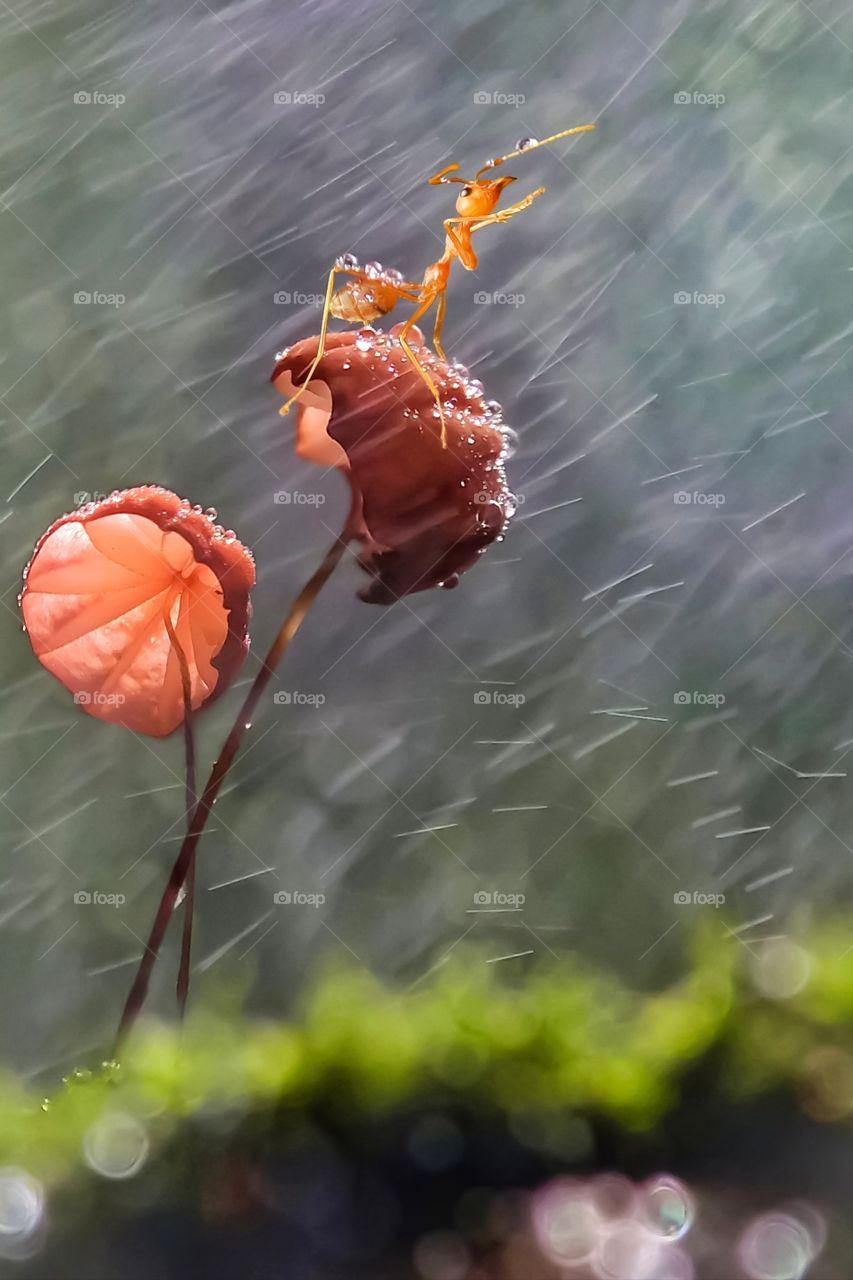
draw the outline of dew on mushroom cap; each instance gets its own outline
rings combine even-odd
[[[502,468],[507,446],[494,401],[488,411],[482,386],[463,365],[449,365],[426,348],[422,334],[413,326],[406,336],[440,393],[448,444],[442,444],[441,417],[431,392],[405,355],[400,342],[401,324],[387,333],[367,325],[356,332],[328,334],[324,353],[296,407],[296,452],[319,463],[324,449],[339,448],[338,467],[347,477],[360,505],[363,526],[360,564],[375,580],[358,594],[369,603],[391,604],[405,594],[438,586],[455,587],[460,574],[472,566],[485,548],[502,534],[515,505]],[[274,368],[271,381],[283,395],[290,396],[317,355],[319,337],[298,342]],[[327,411],[318,413],[320,395],[327,399]]]

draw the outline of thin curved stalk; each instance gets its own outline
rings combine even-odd
[[[197,800],[191,678],[187,659],[167,611],[164,616],[165,626],[178,661],[181,676],[184,707],[185,778],[186,792],[186,819],[188,832]],[[196,867],[196,857],[194,853],[189,866],[186,878],[181,953],[176,988],[179,1018],[183,1020],[188,996],[194,914]]]
[[[114,1052],[118,1052],[132,1028],[146,999],[151,974],[180,890],[186,879],[194,859],[199,839],[223,782],[238,752],[255,710],[279,663],[315,599],[338,565],[348,544],[355,535],[357,504],[354,500],[342,531],[325,555],[319,567],[303,587],[291,606],[240,709],[217,758],[214,762],[200,798],[193,811],[186,835],[162,895],[139,967],[124,1006],[115,1041]]]

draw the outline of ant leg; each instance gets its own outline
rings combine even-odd
[[[316,369],[324,354],[326,337],[334,288],[335,275],[342,269],[333,265],[329,274],[324,304],[317,352],[306,375],[295,392],[279,410],[279,415],[284,416],[288,414],[292,405],[309,385]]]
[[[417,358],[406,338],[407,333],[419,319],[425,314],[436,299],[436,292],[428,294],[402,327],[398,335],[400,344],[411,364],[427,386],[435,399],[441,425],[441,448],[447,448],[446,428],[440,394],[430,375]]]
[[[526,209],[546,190],[543,186],[529,194],[517,203],[488,216],[474,221],[469,225],[472,233],[491,225],[502,224],[518,213]]]
[[[470,243],[470,229],[472,224],[470,219],[456,218],[444,219],[443,226],[447,236],[453,245],[460,262],[467,270],[476,270],[478,263],[477,256]],[[466,235],[460,234],[464,228]]]
[[[446,305],[446,294],[443,290],[439,295],[438,300],[434,326],[433,343],[434,349],[441,360],[446,362],[446,356],[441,345],[440,338],[445,315]]]

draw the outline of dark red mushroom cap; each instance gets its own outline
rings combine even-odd
[[[503,470],[506,442],[498,404],[485,402],[482,388],[465,370],[442,361],[425,347],[419,331],[413,328],[408,339],[441,394],[447,434],[447,448],[441,445],[441,425],[434,398],[424,381],[407,360],[397,338],[398,325],[390,334],[369,330],[329,334],[323,356],[305,393],[297,402],[297,453],[315,462],[344,469],[361,504],[363,530],[360,563],[374,580],[358,594],[370,603],[390,604],[406,594],[438,586],[455,586],[459,575],[472,566],[489,544],[499,537],[516,507]],[[283,395],[290,396],[319,349],[317,336],[297,343],[279,356],[270,380]]]

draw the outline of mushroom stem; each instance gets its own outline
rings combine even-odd
[[[147,994],[151,974],[180,890],[187,878],[194,861],[197,845],[221,786],[239,750],[253,714],[279,663],[299,628],[311,605],[338,565],[348,544],[356,535],[361,500],[354,496],[343,529],[326,553],[320,565],[303,587],[291,605],[213,765],[200,798],[193,810],[186,834],[162,895],[147,942],[121,1016],[114,1044],[114,1054],[119,1052],[139,1015]]]
[[[184,711],[183,723],[185,751],[186,817],[188,833],[197,800],[191,678],[187,658],[178,638],[167,609],[164,614],[165,627],[178,662],[181,676]],[[188,995],[194,913],[196,856],[194,852],[187,871],[180,963],[176,987],[179,1018],[183,1020]]]

